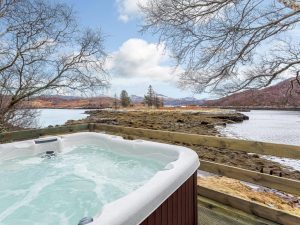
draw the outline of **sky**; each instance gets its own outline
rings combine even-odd
[[[124,88],[131,95],[136,95],[143,96],[147,91],[148,86],[151,84],[156,92],[171,97],[196,97],[201,98],[206,96],[195,95],[187,90],[183,91],[177,87],[178,73],[180,73],[180,68],[174,69],[174,62],[163,44],[158,44],[158,38],[148,33],[143,34],[140,32],[142,21],[142,17],[137,4],[139,1],[143,4],[146,0],[61,0],[61,1],[72,5],[77,14],[78,20],[81,26],[93,28],[100,28],[105,36],[105,47],[109,57],[106,66],[110,74],[110,79],[111,87],[102,94],[113,96],[116,92],[117,96]]]

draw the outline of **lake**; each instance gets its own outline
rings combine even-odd
[[[252,110],[249,112],[241,112],[249,117],[249,120],[241,123],[229,124],[225,127],[219,127],[220,134],[224,136],[237,138],[242,139],[252,140],[275,143],[292,145],[296,145],[300,146],[300,111],[259,110]],[[296,160],[283,158],[267,156],[261,156],[264,158],[277,162],[294,169],[300,171],[300,161]]]
[[[38,121],[38,127],[43,127],[41,128],[47,127],[50,125],[54,126],[57,125],[62,125],[69,120],[77,120],[86,118],[88,115],[83,113],[88,110],[82,109],[39,109],[39,117],[37,123]]]
[[[228,124],[225,128],[220,128],[221,134],[225,136],[234,137],[244,139],[260,141],[293,145],[300,145],[300,111],[290,111],[268,110],[252,110],[249,112],[241,112],[249,117],[249,119],[241,123],[232,124]]]

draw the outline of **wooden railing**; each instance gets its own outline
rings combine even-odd
[[[300,146],[296,146],[279,144],[268,143],[252,141],[234,139],[219,137],[202,135],[183,133],[165,131],[136,128],[125,127],[109,125],[99,124],[91,124],[90,126],[97,130],[116,132],[131,135],[156,139],[177,142],[187,144],[191,144],[204,146],[221,148],[225,148],[229,150],[242,151],[251,153],[255,153],[263,155],[269,155],[296,159],[300,159]]]
[[[26,130],[10,132],[0,133],[0,143],[3,143],[17,141],[32,139],[38,138],[42,136],[50,135],[54,135],[67,133],[80,132],[85,131],[89,131],[91,125],[87,124],[80,124],[76,125],[66,126],[61,126],[50,128],[38,129]]]
[[[172,142],[212,147],[224,148],[228,150],[239,151],[264,155],[268,155],[296,159],[300,159],[300,146],[296,146],[241,140],[210,136],[182,133],[136,128],[125,127],[101,124],[83,124],[51,128],[30,130],[5,133],[0,133],[0,143],[36,138],[47,135],[52,135],[76,132],[89,131],[99,131],[117,134],[137,136],[137,137]],[[272,175],[257,172],[217,163],[200,160],[200,169],[209,172],[240,180],[283,191],[300,196],[300,181]],[[200,186],[199,191],[200,195],[231,206],[252,214],[283,224],[300,224],[300,218],[282,211],[273,209],[250,201],[245,200],[223,193]]]

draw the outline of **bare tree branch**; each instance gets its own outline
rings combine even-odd
[[[103,36],[101,32],[88,29],[82,31],[77,25],[72,8],[64,4],[54,3],[52,1],[34,0],[23,0],[21,1],[7,1],[8,6],[0,4],[0,22],[1,26],[0,53],[0,122],[4,128],[10,124],[18,126],[26,124],[20,117],[21,112],[25,115],[30,115],[29,111],[24,108],[27,99],[45,92],[54,91],[84,93],[92,93],[108,86],[108,74],[103,70],[106,57],[103,45]]]
[[[299,66],[299,61],[292,57],[289,46],[285,45],[287,58],[280,57],[281,52],[273,49],[279,39],[284,39],[290,30],[296,29],[300,20],[300,9],[298,1],[268,0],[176,0],[151,0],[145,5],[140,7],[145,17],[142,32],[149,31],[160,36],[161,41],[170,49],[178,63],[183,67],[185,72],[181,76],[179,86],[183,88],[192,88],[195,92],[212,91],[226,94],[246,89],[259,88],[269,85],[283,74],[287,75]],[[291,39],[289,44],[297,45],[296,40]],[[263,64],[267,62],[268,68]]]

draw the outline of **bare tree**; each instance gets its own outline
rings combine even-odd
[[[163,98],[159,98],[157,94],[155,92],[153,100],[153,105],[156,106],[154,107],[158,109],[164,106],[164,102]]]
[[[103,37],[100,31],[94,31],[89,29],[85,30],[80,29],[76,22],[73,9],[65,4],[55,3],[53,1],[33,0],[12,1],[6,0],[0,4],[0,101],[0,126],[5,127],[11,125],[18,126],[29,125],[30,118],[34,115],[27,110],[26,102],[30,97],[55,91],[66,93],[70,91],[78,93],[91,93],[107,86],[107,76],[103,68],[106,56],[103,45]]]
[[[182,0],[150,0],[147,4],[141,7],[145,17],[142,31],[149,31],[159,35],[160,41],[166,43],[173,53],[179,65],[183,67],[185,72],[181,74],[180,87],[185,88],[193,88],[195,92],[212,91],[226,93],[230,93],[246,89],[259,88],[270,85],[273,81],[281,76],[290,75],[299,70],[300,62],[297,53],[300,48],[296,38],[286,39],[288,31],[296,28],[300,20],[300,1],[288,0]]]
[[[0,3],[0,18],[4,17],[4,15],[7,14],[5,13],[9,11],[9,7],[10,8],[19,1],[21,0],[1,0]]]
[[[118,109],[119,104],[119,100],[116,93],[115,92],[113,104],[113,109],[116,110]]]

